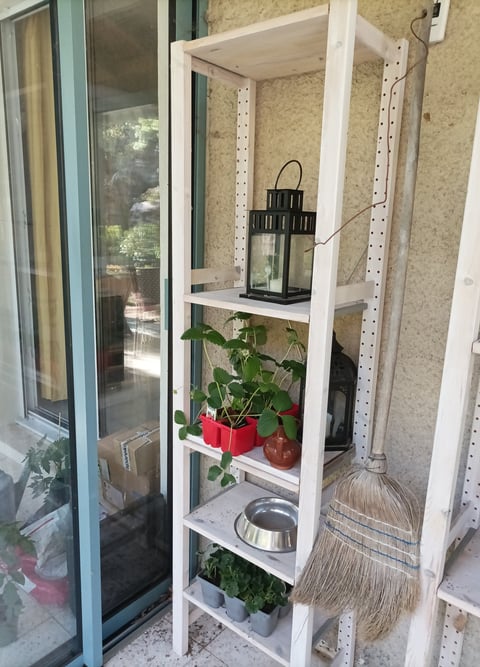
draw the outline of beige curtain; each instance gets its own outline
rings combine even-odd
[[[31,15],[19,22],[17,35],[20,39],[19,58],[19,75],[23,76],[22,87],[26,157],[27,187],[30,191],[33,250],[33,263],[38,340],[37,357],[37,370],[39,374],[41,397],[54,401],[67,398],[62,272],[59,218],[59,204],[52,60],[49,10],[45,9]]]

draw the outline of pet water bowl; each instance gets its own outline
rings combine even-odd
[[[262,497],[249,503],[235,520],[235,529],[238,536],[246,543],[261,550],[273,552],[285,552],[294,551],[296,547],[298,516],[298,508],[294,503],[278,497]]]

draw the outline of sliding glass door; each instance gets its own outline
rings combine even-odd
[[[74,478],[75,444],[71,406],[71,378],[68,354],[70,336],[68,312],[65,224],[62,216],[61,161],[58,139],[60,130],[55,93],[54,60],[52,56],[52,18],[50,5],[46,4],[17,18],[3,22],[1,34],[7,133],[0,136],[0,161],[4,176],[0,198],[2,242],[0,246],[0,283],[2,287],[0,328],[0,664],[10,667],[27,667],[40,661],[47,665],[63,664],[81,650],[79,605],[76,492]]]
[[[3,103],[0,107],[0,279],[4,295],[0,301],[0,665],[16,666],[78,664],[97,667],[101,664],[102,638],[107,638],[146,609],[167,598],[171,566],[167,438],[168,334],[165,280],[168,275],[168,0],[65,0],[30,4],[23,0],[0,10]]]
[[[128,0],[119,3],[88,0],[86,4],[86,23],[94,245],[93,252],[97,339],[98,453],[100,476],[100,523],[103,615],[109,616],[146,590],[166,579],[170,572],[170,534],[167,504],[167,442],[161,422],[161,377],[166,378],[167,368],[161,365],[161,335],[165,313],[160,278],[166,271],[168,259],[167,248],[161,246],[161,226],[169,223],[161,214],[159,165],[165,163],[165,142],[159,144],[157,0]]]

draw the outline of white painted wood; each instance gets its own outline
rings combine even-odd
[[[235,466],[245,472],[256,476],[270,483],[276,484],[287,490],[298,493],[299,487],[301,459],[290,470],[280,470],[272,467],[264,456],[262,447],[254,447],[250,452],[234,457]],[[333,451],[325,452],[324,459],[324,477],[334,471],[336,465],[342,465],[353,457],[353,449],[346,451]],[[220,461],[222,451],[218,448],[214,448],[205,444],[202,438],[193,436],[184,441],[184,445],[195,451]]]
[[[398,51],[398,43],[386,35],[377,28],[364,19],[362,16],[358,15],[356,29],[356,42],[355,47],[356,51],[363,46],[365,49],[370,51],[386,61],[392,63],[396,60]]]
[[[271,303],[241,297],[240,294],[245,293],[245,288],[234,288],[222,290],[185,294],[185,302],[229,310],[247,312],[255,315],[306,323],[310,321],[311,302],[307,301],[288,305]],[[362,283],[338,286],[335,293],[335,306],[337,313],[349,309],[351,313],[355,310],[361,310],[365,308],[365,302],[370,299],[374,291],[374,281]]]
[[[480,109],[479,105],[461,237],[457,265],[439,402],[422,534],[421,553],[422,596],[420,605],[412,618],[407,649],[406,665],[416,666],[429,664],[432,650],[432,628],[435,624],[438,605],[437,589],[442,579],[458,470],[473,363],[472,344],[478,337],[480,318],[480,265],[478,258],[480,243],[480,194],[477,187],[480,177]]]
[[[210,540],[223,546],[263,568],[289,583],[293,583],[295,564],[295,552],[279,553],[266,552],[246,544],[237,536],[234,526],[235,520],[243,510],[248,503],[255,499],[263,497],[278,497],[276,494],[248,482],[244,482],[233,486],[213,498],[203,505],[193,510],[184,520],[184,525]]]
[[[251,624],[249,619],[241,623],[236,622],[231,620],[226,613],[225,608],[212,609],[205,604],[203,600],[199,584],[196,580],[185,592],[185,596],[189,601],[203,610],[271,657],[272,659],[276,660],[281,664],[287,666],[291,664],[289,660],[290,648],[291,624],[291,614],[280,620],[276,629],[270,637],[262,637],[251,630]],[[320,627],[326,624],[328,617],[319,612],[315,612],[314,627]]]
[[[472,503],[468,502],[463,504],[460,512],[455,517],[450,526],[448,542],[448,547],[453,544],[455,540],[460,539],[464,536],[468,529],[468,527],[472,527],[472,517],[474,510]]]
[[[183,354],[184,343],[179,337],[190,324],[190,306],[183,301],[184,292],[190,289],[190,270],[191,162],[183,157],[191,154],[191,58],[183,52],[184,42],[178,42],[171,45],[171,81],[172,201],[171,205],[172,223],[172,264],[175,268],[175,279],[172,285],[172,312],[176,314],[172,319],[173,362],[171,366],[172,384],[174,390],[172,408],[189,411],[190,354]],[[177,429],[173,428],[172,473],[175,486],[175,501],[172,505],[172,517],[173,525],[172,548],[175,555],[172,562],[172,592],[173,648],[179,655],[185,654],[188,649],[188,605],[183,596],[183,591],[189,582],[189,535],[182,523],[184,515],[189,511],[190,485],[189,452],[177,441]]]
[[[294,75],[321,70],[325,67],[328,19],[328,4],[284,16],[196,40],[187,47],[189,53],[199,59],[249,78],[260,80]],[[355,64],[375,59],[390,50],[387,38],[381,40],[378,33],[369,27],[365,20],[359,26],[360,33],[355,54]]]
[[[192,269],[191,274],[191,285],[196,285],[232,281],[237,281],[240,277],[241,271],[240,266],[233,266],[235,267],[212,269],[208,268]]]
[[[451,565],[447,564],[443,580],[438,589],[438,597],[443,600],[475,616],[480,617],[480,533],[472,530],[472,536],[459,554],[453,557]]]
[[[297,547],[296,576],[300,574],[311,552],[317,534],[321,502],[321,483],[312,472],[323,469],[324,448],[317,446],[325,437],[336,282],[340,235],[336,234],[327,245],[316,245],[313,271],[307,371],[304,412],[301,483],[298,532],[302,537]],[[317,226],[316,241],[328,237],[340,228],[342,221],[343,193],[356,19],[357,2],[332,2],[330,7],[325,78],[317,205]],[[295,641],[292,647],[291,661],[295,665],[302,665],[312,642],[312,612],[306,614],[304,605],[293,605],[293,634]]]
[[[197,73],[223,82],[237,88],[243,87],[247,84],[248,80],[247,78],[210,63],[200,60],[194,57],[192,59],[192,70]]]
[[[472,352],[475,354],[480,354],[480,340],[477,340],[473,343],[472,348]]]
[[[231,549],[291,583],[300,572],[309,554],[322,519],[320,512],[328,503],[334,483],[323,490],[322,468],[326,482],[330,483],[332,468],[353,454],[323,453],[333,317],[344,313],[363,310],[373,311],[361,334],[375,343],[380,329],[390,217],[391,188],[385,210],[373,210],[369,242],[372,251],[367,262],[367,282],[336,287],[339,235],[315,248],[312,301],[288,306],[241,298],[245,277],[247,211],[252,207],[256,80],[322,70],[327,59],[317,211],[323,238],[341,228],[344,172],[353,61],[386,56],[385,76],[390,83],[405,70],[407,42],[394,42],[357,16],[357,0],[332,0],[330,4],[186,43],[177,52],[178,61],[172,90],[179,90],[179,97],[172,106],[172,114],[177,116],[173,132],[172,175],[176,200],[173,207],[174,260],[186,268],[174,285],[175,330],[173,334],[174,406],[188,413],[188,369],[189,347],[178,339],[189,322],[190,303],[295,322],[310,323],[302,460],[298,467],[283,473],[265,465],[260,448],[235,459],[236,469],[294,492],[300,488],[300,517],[298,549],[294,554],[266,554],[244,544],[236,535],[232,523],[248,501],[265,492],[245,481],[189,513],[186,486],[187,472],[178,473],[180,465],[189,470],[189,453],[193,450],[218,459],[220,453],[196,438],[174,443],[174,484],[185,496],[174,515],[174,564],[178,556],[174,579],[174,624],[183,623],[182,629],[174,630],[174,647],[177,652],[185,651],[186,601],[201,606],[192,589],[182,595],[183,605],[178,600],[180,581],[186,589],[185,578],[188,567],[187,537],[189,529]],[[205,268],[190,274],[190,225],[189,170],[182,164],[190,161],[189,134],[191,130],[187,91],[187,68],[238,88],[237,172],[234,265],[240,267],[240,279],[232,272]],[[315,613],[310,608],[296,605],[292,613],[290,630],[282,632],[291,655],[282,664],[297,666],[309,664]],[[371,391],[376,376],[378,356],[376,352],[364,362],[370,378],[363,407],[365,427],[359,427],[360,441],[367,440],[373,402]],[[391,117],[390,176],[394,182],[403,87],[399,84]],[[343,665],[353,665],[355,634],[353,619],[340,620],[346,631],[340,642]],[[234,279],[235,288],[190,294],[192,284],[211,284]],[[381,177],[386,168],[387,152],[381,141],[380,129],[376,177]],[[385,95],[389,83],[385,83],[379,122],[386,122]],[[240,633],[255,645],[255,638]],[[216,612],[207,608],[207,612],[216,618]],[[229,619],[221,618],[221,623],[230,624]]]

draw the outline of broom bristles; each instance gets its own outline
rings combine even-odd
[[[396,481],[385,474],[376,474],[363,468],[349,472],[338,484],[327,513],[325,525],[319,536],[302,573],[292,592],[292,602],[321,607],[333,615],[354,611],[356,615],[358,636],[364,640],[371,641],[387,635],[403,613],[414,609],[419,595],[419,540],[420,512],[414,496]]]

